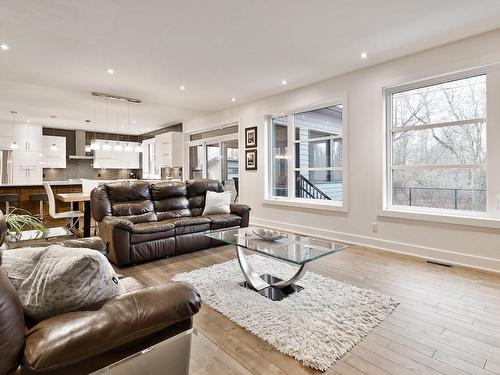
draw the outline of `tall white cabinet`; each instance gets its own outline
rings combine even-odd
[[[14,130],[14,139],[18,146],[18,148],[13,151],[12,160],[13,158],[13,182],[17,184],[41,184],[43,179],[42,162],[42,125],[26,124],[17,124]]]
[[[184,144],[183,133],[179,132],[168,132],[155,136],[155,143],[156,167],[181,167],[183,164],[183,148]]]

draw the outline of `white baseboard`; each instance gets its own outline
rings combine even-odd
[[[433,248],[386,240],[323,229],[257,218],[251,218],[250,223],[252,225],[263,226],[310,236],[366,247],[383,250],[400,254],[408,255],[431,261],[471,268],[488,272],[500,274],[500,259],[480,257],[468,254],[454,252]]]

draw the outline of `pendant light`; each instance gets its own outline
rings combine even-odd
[[[90,143],[87,143],[87,132],[86,134],[86,140],[85,149],[85,153],[88,153],[92,151],[92,146],[91,148],[92,141],[91,139]],[[96,119],[95,117],[96,113],[96,108],[95,98],[93,99],[94,103],[94,124]],[[85,120],[86,123],[91,123],[91,120]]]
[[[141,144],[140,143],[136,145],[134,149],[135,152],[137,153],[141,153],[143,152]],[[138,116],[136,116],[137,119]],[[137,115],[137,113],[135,114]]]
[[[128,152],[134,151],[131,145],[129,144],[130,138],[129,134],[130,132],[130,103],[131,102],[127,101],[127,142],[125,147],[125,151]]]
[[[15,134],[16,120],[16,116],[17,112],[15,111],[10,111],[10,114],[11,112],[13,118],[12,125],[12,130],[13,134]],[[10,145],[11,150],[16,150],[20,147],[19,146],[15,140],[13,140]]]
[[[116,103],[116,130],[118,133],[120,126],[119,105],[119,104],[118,100]],[[114,146],[114,151],[121,152],[123,151],[123,148],[119,140],[118,141]]]
[[[105,103],[105,109],[106,131],[108,128],[108,99],[106,96]],[[104,151],[107,151],[111,149],[111,147],[107,141],[107,138],[106,140],[102,148],[103,148]]]

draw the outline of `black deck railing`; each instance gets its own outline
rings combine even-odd
[[[422,206],[423,201],[435,201],[437,207],[458,209],[479,210],[484,209],[486,204],[486,189],[467,189],[445,188],[421,187],[393,187],[393,203],[400,204],[405,204],[409,206]]]
[[[300,198],[305,198],[320,199],[331,200],[331,198],[303,175],[299,175],[296,180],[296,192]]]

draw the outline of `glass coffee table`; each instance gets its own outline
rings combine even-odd
[[[280,300],[304,288],[295,284],[305,273],[310,262],[320,258],[346,249],[347,245],[326,240],[322,240],[290,233],[281,232],[283,238],[273,241],[265,241],[253,233],[253,228],[239,228],[205,234],[209,237],[227,244],[231,244],[236,246],[238,260],[241,270],[246,281],[239,285],[252,289],[273,300]],[[250,251],[300,266],[295,274],[288,280],[283,280],[269,274],[260,275],[254,271],[247,258],[245,250]]]
[[[74,235],[64,227],[57,227],[53,228],[48,228],[47,233],[45,236],[38,230],[28,230],[22,231],[20,236],[16,237],[7,235],[5,238],[4,246],[9,249],[14,249],[24,247],[42,247],[47,246],[51,244],[69,239],[74,238]]]

